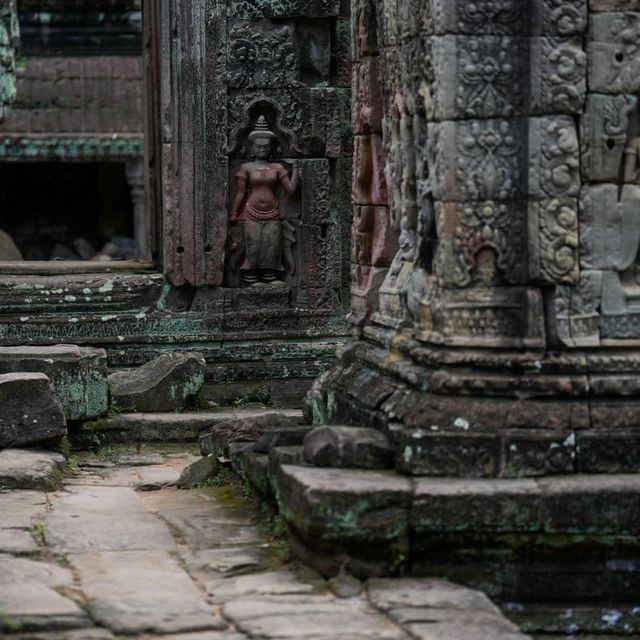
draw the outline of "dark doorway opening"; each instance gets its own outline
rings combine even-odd
[[[0,208],[1,228],[13,239],[24,260],[100,260],[128,259],[137,257],[134,236],[134,208],[124,162],[0,162]]]

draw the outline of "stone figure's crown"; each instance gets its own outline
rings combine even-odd
[[[260,115],[257,120],[254,129],[249,135],[249,141],[257,138],[266,138],[275,139],[276,135],[270,130],[266,119],[264,115]]]

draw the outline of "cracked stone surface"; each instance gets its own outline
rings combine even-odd
[[[265,639],[358,640],[408,640],[412,638],[517,640],[525,638],[483,594],[438,580],[377,580],[340,590],[309,569],[279,560],[279,544],[273,540],[254,506],[241,496],[240,488],[226,486],[177,491],[172,482],[195,459],[191,453],[146,447],[144,451],[111,450],[108,457],[80,455],[78,470],[66,477],[62,488],[55,492],[16,490],[0,493],[0,637],[10,640],[112,640],[124,636],[138,640],[233,640]]]

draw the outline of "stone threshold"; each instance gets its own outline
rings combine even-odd
[[[123,260],[106,262],[90,261],[28,261],[14,262],[0,261],[0,275],[33,275],[86,274],[120,272],[144,273],[151,272],[158,272],[158,268],[152,263],[146,261],[132,260]]]

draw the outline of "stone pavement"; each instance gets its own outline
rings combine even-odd
[[[179,491],[173,487],[182,469],[196,458],[188,453],[165,451],[107,451],[107,455],[82,454],[77,471],[66,479],[62,490],[52,493],[18,489],[0,493],[0,637],[15,640],[113,640],[123,635],[144,640],[161,637],[171,640],[240,640],[244,638],[293,639],[395,640],[413,638],[428,640],[515,640],[525,638],[483,594],[439,580],[372,580],[366,585],[346,576],[328,582],[306,568],[281,562],[282,543],[272,536],[267,522],[242,495],[239,487],[225,486]]]

